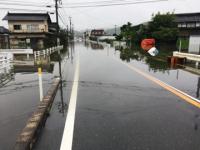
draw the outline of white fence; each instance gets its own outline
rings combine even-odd
[[[43,50],[38,51],[34,51],[34,58],[36,59],[41,56],[45,56],[43,57],[51,55],[53,53],[63,49],[63,48],[62,44],[61,46],[53,47]]]
[[[10,66],[11,61],[13,61],[13,54],[11,53],[1,52],[0,55],[0,69],[6,68],[6,67]]]
[[[29,59],[29,55],[33,54],[33,49],[0,49],[0,55],[2,53],[6,53],[19,54],[23,54],[27,55],[27,59]]]
[[[3,52],[17,54],[33,54],[33,49],[0,49],[0,52]]]

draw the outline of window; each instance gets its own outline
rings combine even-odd
[[[14,25],[13,28],[14,26],[14,30],[21,30],[21,25]]]
[[[186,23],[182,23],[182,27],[185,28],[186,27]]]
[[[182,26],[182,24],[178,24],[178,27],[181,28]]]
[[[195,23],[188,23],[187,26],[188,28],[192,28],[195,27]]]
[[[200,27],[200,22],[197,22],[196,25],[196,27]]]
[[[38,32],[39,30],[39,25],[29,24],[31,25],[27,25],[27,31],[30,32]]]

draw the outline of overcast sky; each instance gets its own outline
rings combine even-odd
[[[97,7],[83,8],[60,8],[60,16],[64,19],[62,19],[65,24],[69,23],[69,16],[71,16],[74,25],[76,30],[83,30],[97,28],[114,28],[114,25],[121,26],[129,21],[133,24],[137,24],[151,20],[151,15],[156,13],[159,11],[163,13],[170,11],[170,12],[181,13],[200,12],[200,0],[168,0],[168,1],[152,3],[142,4],[137,4],[118,6]],[[0,16],[2,19],[8,11],[8,9],[1,10],[1,8],[28,9],[34,9],[47,11],[53,12],[54,10],[53,8],[37,7],[39,5],[43,6],[53,4],[54,0],[27,0],[29,1],[21,0],[0,0]],[[111,1],[117,3],[125,3],[143,1],[148,1],[150,0],[62,0],[63,6],[64,7],[72,6],[73,2],[73,6],[88,5],[107,4],[111,4]],[[20,4],[30,5],[32,3],[37,6],[32,6],[8,5],[2,3],[14,3],[16,1]],[[1,20],[0,25],[7,26],[6,22]],[[54,14],[51,19],[55,20]],[[63,27],[63,24],[60,19],[60,23]],[[80,3],[75,5],[74,3]],[[104,1],[100,3],[99,1]],[[22,12],[21,10],[17,12]],[[11,12],[14,10],[10,10]],[[95,2],[97,3],[90,3]],[[39,12],[41,11],[36,11]]]

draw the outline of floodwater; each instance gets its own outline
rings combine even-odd
[[[120,51],[116,50],[108,45],[104,45],[86,42],[84,43],[76,43],[70,46],[68,50],[62,52],[61,70],[59,70],[58,56],[55,54],[48,58],[44,58],[42,62],[43,74],[43,80],[44,94],[49,88],[54,78],[62,74],[63,81],[62,88],[59,88],[48,120],[39,140],[35,148],[37,150],[59,150],[67,112],[76,61],[79,52],[80,60],[80,76],[77,107],[73,145],[73,150],[92,149],[139,150],[148,149],[152,150],[167,149],[175,150],[191,149],[196,150],[200,148],[198,141],[200,137],[200,132],[198,131],[200,110],[181,100],[176,96],[147,80],[138,74],[131,71],[119,62],[123,61],[183,91],[192,96],[199,98],[200,82],[200,76],[192,73],[180,68],[173,68],[168,65],[165,57],[172,53],[161,49],[159,55],[155,57],[151,57],[138,48],[128,49]],[[0,87],[0,150],[9,150],[13,148],[17,136],[23,128],[28,118],[36,108],[39,101],[39,96],[37,66],[33,65],[26,66],[15,64],[7,69],[1,77],[4,79]]]

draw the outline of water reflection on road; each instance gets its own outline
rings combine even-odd
[[[104,52],[107,56],[109,51],[109,56],[113,57],[113,56],[121,59],[121,60],[126,62],[142,70],[147,72],[157,78],[181,90],[182,90],[190,95],[195,97],[198,98],[199,96],[199,86],[200,88],[199,79],[199,74],[192,73],[188,71],[187,72],[187,67],[179,66],[175,67],[175,68],[170,66],[167,61],[167,56],[172,56],[173,51],[171,51],[177,49],[173,46],[169,47],[160,45],[159,47],[159,51],[160,51],[159,55],[155,57],[150,56],[149,54],[144,52],[140,47],[136,46],[132,48],[127,48],[119,50],[115,50],[115,48],[111,47],[95,43],[95,45],[102,45],[98,48],[98,46],[91,46],[94,44],[86,42],[84,46],[89,47],[94,50],[98,50],[102,50],[101,46],[103,46]]]
[[[19,133],[23,128],[28,118],[33,112],[36,108],[38,104],[39,100],[38,75],[38,67],[42,67],[43,75],[42,73],[44,95],[50,87],[52,82],[54,78],[60,76],[60,73],[66,74],[66,71],[62,68],[68,67],[69,63],[68,63],[72,56],[71,52],[66,49],[66,50],[61,51],[61,59],[59,62],[59,56],[56,52],[50,56],[46,56],[38,57],[35,61],[32,55],[28,61],[25,56],[18,56],[14,58],[14,63],[11,63],[7,66],[0,70],[0,123],[0,149],[7,150],[12,149],[15,143],[16,138]],[[69,89],[70,84],[66,84],[66,76],[64,76],[63,83],[60,87],[57,95],[55,99],[55,103],[52,109],[63,117],[64,113],[66,113],[67,108],[67,104],[63,97],[67,98],[66,93]]]

